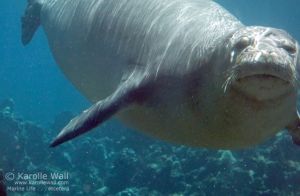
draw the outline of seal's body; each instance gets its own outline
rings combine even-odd
[[[82,92],[91,100],[95,102],[108,96],[117,88],[122,78],[129,74],[136,68],[156,70],[158,75],[162,72],[175,76],[190,73],[198,69],[199,64],[209,61],[216,47],[225,41],[226,37],[242,26],[239,21],[222,8],[212,1],[202,0],[174,0],[154,1],[144,0],[140,1],[134,0],[125,1],[121,0],[114,1],[106,0],[91,0],[87,1],[79,0],[48,0],[43,4],[41,14],[41,23],[47,35],[54,57],[66,75],[75,85]],[[214,23],[203,19],[203,17],[210,18]],[[218,32],[222,28],[222,33]]]
[[[297,120],[296,102],[297,64],[299,51],[296,41],[283,31],[264,27],[246,27],[226,10],[211,0],[114,0],[45,0],[30,2],[23,18],[23,43],[27,44],[31,39],[38,25],[42,25],[46,33],[54,57],[66,75],[81,92],[96,104],[68,124],[51,146],[55,146],[89,130],[115,114],[122,120],[133,127],[162,139],[192,146],[202,146],[216,148],[240,148],[259,143]]]

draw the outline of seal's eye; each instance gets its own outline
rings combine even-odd
[[[243,37],[236,43],[235,47],[236,49],[241,50],[245,48],[251,44],[251,39],[248,37]]]
[[[289,53],[291,54],[295,54],[296,52],[296,47],[293,45],[285,43],[284,45],[283,43],[281,47]]]

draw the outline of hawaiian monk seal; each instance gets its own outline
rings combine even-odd
[[[89,131],[114,115],[131,126],[161,139],[185,145],[229,149],[242,148],[257,144],[274,135],[284,128],[288,128],[295,142],[299,144],[300,136],[298,128],[299,120],[296,104],[300,60],[298,43],[285,31],[273,28],[254,26],[247,27],[217,3],[208,0],[43,0],[29,0],[28,6],[22,19],[22,40],[24,45],[29,43],[39,25],[42,25],[46,33],[54,58],[65,74],[79,90],[95,104],[71,121],[60,133],[51,145],[53,147]]]

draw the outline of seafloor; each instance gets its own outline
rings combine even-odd
[[[54,149],[48,147],[50,141],[63,126],[73,115],[69,112],[60,113],[46,128],[18,117],[14,112],[13,100],[5,100],[0,105],[0,166],[3,170],[4,175],[10,172],[36,173],[69,172],[68,184],[63,185],[69,189],[53,192],[46,190],[47,185],[39,185],[36,191],[8,191],[8,195],[18,196],[53,195],[95,196],[102,195],[117,195],[121,196],[140,195],[197,195],[231,195],[280,195],[285,196],[300,195],[300,146],[293,145],[289,135],[283,132],[261,145],[249,150],[234,151],[198,149],[172,145],[147,137],[125,128],[117,122],[113,121],[106,123],[96,131]],[[15,180],[5,179],[4,183],[9,187],[15,186]]]

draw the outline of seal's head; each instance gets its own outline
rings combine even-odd
[[[230,86],[231,87],[249,98],[259,101],[265,101],[275,99],[286,96],[295,91],[298,82],[299,68],[299,48],[298,44],[289,34],[282,30],[271,28],[254,26],[256,27],[246,27],[239,30],[233,34],[228,43],[230,54],[229,54],[230,65],[231,65],[226,74],[226,81],[223,87],[226,92]]]

